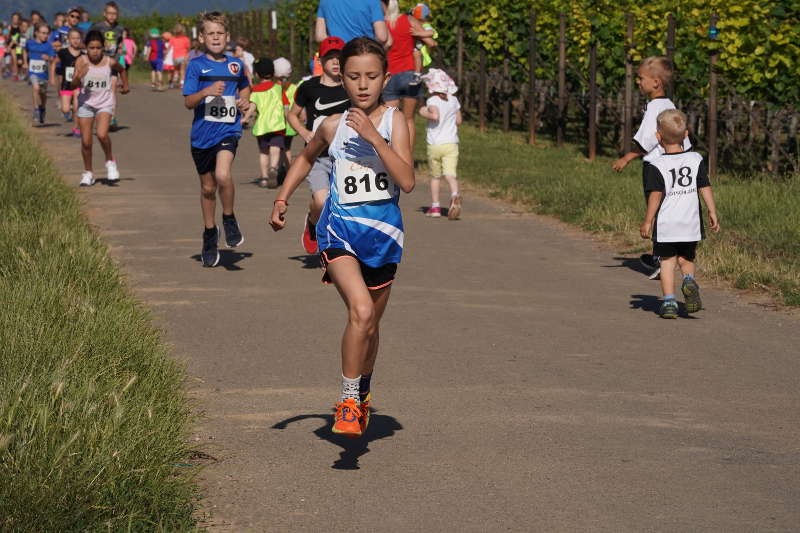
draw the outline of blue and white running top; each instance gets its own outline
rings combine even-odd
[[[329,181],[330,192],[316,226],[317,240],[320,251],[332,248],[343,249],[353,254],[365,265],[376,268],[389,263],[400,263],[404,238],[402,218],[399,206],[400,189],[389,176],[374,147],[345,123],[347,112],[341,115],[334,139],[329,148],[332,166]],[[391,142],[392,120],[395,109],[390,107],[384,112],[377,130],[387,143]]]

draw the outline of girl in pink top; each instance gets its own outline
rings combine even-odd
[[[125,57],[125,69],[128,70],[132,64],[136,55],[137,50],[137,46],[134,40],[130,38],[130,31],[127,29],[123,29],[123,41]]]
[[[114,85],[114,76],[119,76],[122,82],[121,94],[129,93],[127,73],[120,63],[104,54],[105,46],[103,34],[98,31],[89,31],[85,39],[86,55],[82,56],[76,61],[72,84],[73,89],[81,88],[78,97],[78,122],[81,134],[81,148],[85,169],[80,182],[80,186],[92,186],[95,182],[92,169],[92,132],[96,122],[97,137],[106,156],[107,179],[110,184],[119,181],[119,173],[112,152],[111,142],[108,133],[115,106]]]
[[[174,37],[170,42],[173,49],[173,59],[176,71],[176,77],[175,82],[178,82],[177,76],[179,75],[179,79],[180,87],[183,87],[184,83],[188,60],[187,56],[191,47],[191,43],[189,39],[185,34],[185,26],[179,23],[173,28]]]
[[[415,76],[415,68],[413,54],[415,47],[415,38],[422,40],[430,49],[438,44],[432,39],[433,31],[424,29],[419,20],[414,17],[399,13],[399,8],[397,0],[382,0],[386,6],[386,20],[392,44],[387,53],[388,70],[392,75],[383,91],[383,98],[387,106],[401,108],[409,129],[412,150],[415,142],[416,130],[414,122],[414,115],[421,88],[419,79]]]

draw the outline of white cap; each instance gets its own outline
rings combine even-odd
[[[285,78],[290,76],[292,72],[292,66],[289,60],[283,57],[279,57],[273,61],[274,67],[274,75],[279,78]]]

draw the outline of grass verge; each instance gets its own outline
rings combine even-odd
[[[183,370],[169,356],[146,310],[133,299],[107,250],[80,213],[78,197],[61,180],[54,166],[21,124],[7,95],[0,94],[0,313],[0,531],[193,530],[192,503],[196,496],[190,472],[177,466],[187,457],[186,439],[191,412],[183,389]]]
[[[594,163],[588,162],[575,146],[555,147],[546,140],[536,147],[528,146],[526,134],[491,131],[482,134],[477,128],[466,124],[460,130],[459,177],[497,197],[516,202],[538,213],[551,215],[590,231],[612,235],[627,254],[649,250],[650,242],[639,239],[638,232],[645,208],[641,186],[641,162],[633,162],[620,175],[611,170],[612,159],[600,158]],[[697,262],[703,275],[726,281],[740,289],[754,289],[774,294],[785,305],[800,306],[800,182],[797,178],[781,182],[757,178],[744,179],[723,175],[712,184],[722,226],[722,233],[709,235],[700,248]],[[417,143],[417,159],[426,160],[424,141]],[[418,139],[424,139],[424,122],[418,121]]]

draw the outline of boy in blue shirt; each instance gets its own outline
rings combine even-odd
[[[218,249],[219,231],[215,222],[216,193],[219,189],[223,210],[222,221],[228,248],[242,244],[244,240],[234,215],[234,185],[231,175],[231,168],[242,131],[240,114],[248,109],[251,90],[242,60],[225,55],[225,46],[230,39],[226,18],[221,12],[215,12],[201,14],[199,40],[205,47],[205,54],[192,60],[188,65],[183,92],[186,108],[195,110],[191,133],[191,151],[201,183],[201,207],[205,226],[201,256],[203,266],[212,267],[218,264],[220,257]]]
[[[35,29],[34,38],[26,42],[23,52],[23,64],[27,66],[30,83],[32,87],[33,113],[33,121],[44,125],[45,117],[45,110],[47,91],[47,83],[55,84],[54,74],[56,53],[52,45],[49,41],[50,28],[47,24],[41,22]]]

